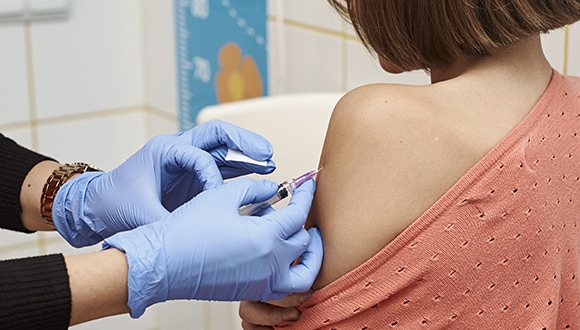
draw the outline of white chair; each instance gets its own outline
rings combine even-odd
[[[297,177],[310,170],[317,169],[320,155],[330,116],[335,105],[343,94],[342,92],[330,92],[326,93],[314,93],[292,94],[264,97],[220,104],[206,107],[200,111],[197,117],[197,123],[200,124],[213,119],[219,119],[242,127],[260,134],[269,140],[275,149],[273,159],[277,165],[277,169],[272,174],[265,176],[252,176],[256,178],[262,177],[276,182],[280,182]]]

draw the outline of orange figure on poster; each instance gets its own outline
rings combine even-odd
[[[254,59],[250,56],[242,56],[242,52],[238,44],[230,42],[222,46],[219,52],[218,58],[220,69],[216,75],[215,80],[215,86],[218,103],[223,103],[258,97],[263,95],[263,86],[262,81],[258,67]]]

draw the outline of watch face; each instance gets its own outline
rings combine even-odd
[[[72,164],[74,166],[76,166],[83,169],[79,172],[77,173],[83,173],[89,171],[103,171],[102,169],[98,168],[87,163],[77,162]]]

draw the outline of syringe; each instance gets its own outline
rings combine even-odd
[[[263,202],[252,204],[245,205],[239,208],[239,214],[245,216],[253,215],[271,206],[294,193],[294,190],[302,185],[302,184],[315,177],[317,173],[324,168],[319,169],[310,171],[302,175],[297,178],[293,179],[289,182],[285,181],[279,184],[279,188],[275,195],[268,200]]]

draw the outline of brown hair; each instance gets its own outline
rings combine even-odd
[[[519,40],[570,24],[580,19],[580,0],[328,0],[331,5],[346,19],[352,23],[355,30],[365,46],[370,50],[374,50],[378,56],[406,70],[434,68],[444,66],[459,57],[483,57],[492,54],[498,48],[515,42]]]

